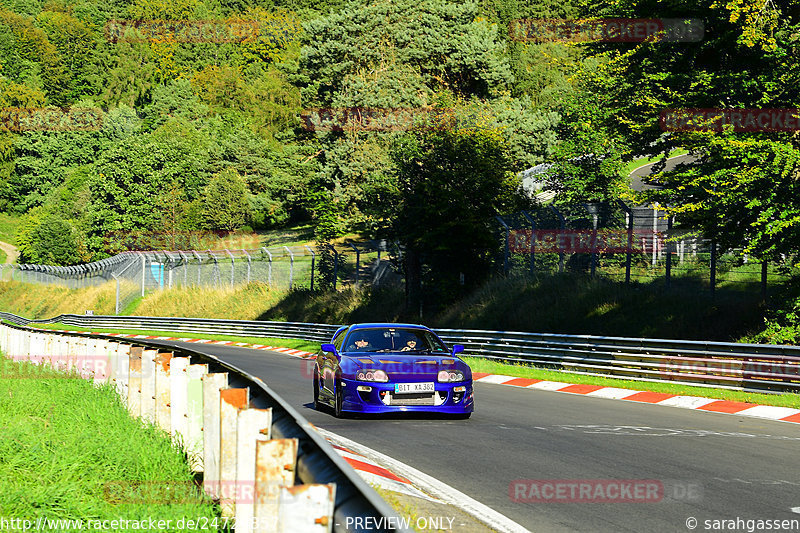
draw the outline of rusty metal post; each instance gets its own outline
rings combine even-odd
[[[173,353],[169,352],[157,353],[156,360],[155,379],[156,415],[156,424],[167,433],[172,432],[171,409],[171,362],[173,359]]]
[[[187,399],[187,426],[186,449],[190,467],[193,472],[203,472],[203,378],[208,372],[208,364],[192,364],[188,366]]]
[[[309,485],[298,485],[280,488],[277,532],[282,533],[294,533],[300,531],[311,533],[331,533],[333,526],[333,515],[335,499],[335,484],[311,484]]]
[[[128,408],[131,415],[138,418],[141,414],[142,372],[142,354],[144,350],[141,346],[132,346],[130,350],[128,389]]]
[[[253,533],[256,464],[256,447],[258,442],[269,440],[271,436],[272,409],[243,409],[238,412],[236,450],[236,477],[235,504],[236,533]]]
[[[222,517],[234,518],[235,512],[235,505],[237,437],[238,410],[246,409],[249,403],[249,389],[243,388],[229,388],[220,391],[220,483],[221,490],[219,501]]]
[[[155,383],[156,363],[155,359],[157,355],[158,351],[154,349],[144,349],[141,361],[141,417],[145,422],[155,423],[156,419],[156,390]]]
[[[255,505],[254,510],[255,524],[254,533],[271,533],[278,530],[278,512],[279,486],[292,486],[295,482],[296,461],[298,448],[298,439],[276,439],[268,441],[256,443]]]
[[[114,376],[113,378],[116,389],[121,399],[125,402],[128,397],[129,375],[130,353],[131,345],[122,343],[117,343],[115,358],[116,364],[114,367]]]
[[[228,373],[211,373],[203,376],[203,435],[204,449],[203,453],[204,475],[204,490],[211,498],[216,499],[220,494],[220,478],[219,474],[220,454],[220,391],[228,386]]]

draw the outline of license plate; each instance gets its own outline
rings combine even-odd
[[[423,383],[399,383],[395,384],[395,394],[410,393],[423,393],[428,392],[433,393],[435,390],[433,382],[427,382]]]

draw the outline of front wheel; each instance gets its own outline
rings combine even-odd
[[[334,414],[335,418],[343,418],[343,394],[340,387],[338,383],[335,387]]]
[[[317,373],[315,369],[313,381],[313,406],[315,410],[319,411],[323,408],[319,398],[319,378]]]

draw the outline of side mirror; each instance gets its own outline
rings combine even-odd
[[[454,344],[452,347],[452,355],[455,356],[455,355],[464,351],[464,346],[459,344]]]
[[[336,349],[334,345],[334,344],[327,343],[321,345],[321,349],[323,352],[332,353],[337,356]]]

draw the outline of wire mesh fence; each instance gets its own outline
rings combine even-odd
[[[768,285],[786,283],[793,275],[790,258],[764,263],[751,259],[742,248],[723,249],[712,240],[680,224],[656,206],[631,206],[618,202],[574,205],[561,207],[552,206],[497,217],[502,269],[506,274],[521,273],[579,271],[621,281],[664,282],[668,287],[671,283],[690,280],[713,289],[724,286],[765,291]]]
[[[42,284],[53,284],[75,289],[114,283],[116,292],[116,314],[121,313],[135,300],[153,291],[192,287],[220,288],[241,286],[253,282],[263,283],[278,290],[336,288],[365,283],[377,285],[397,282],[397,256],[400,252],[398,246],[379,241],[330,244],[269,247],[250,249],[127,251],[101,261],[68,267],[27,264],[0,265],[0,280]]]

